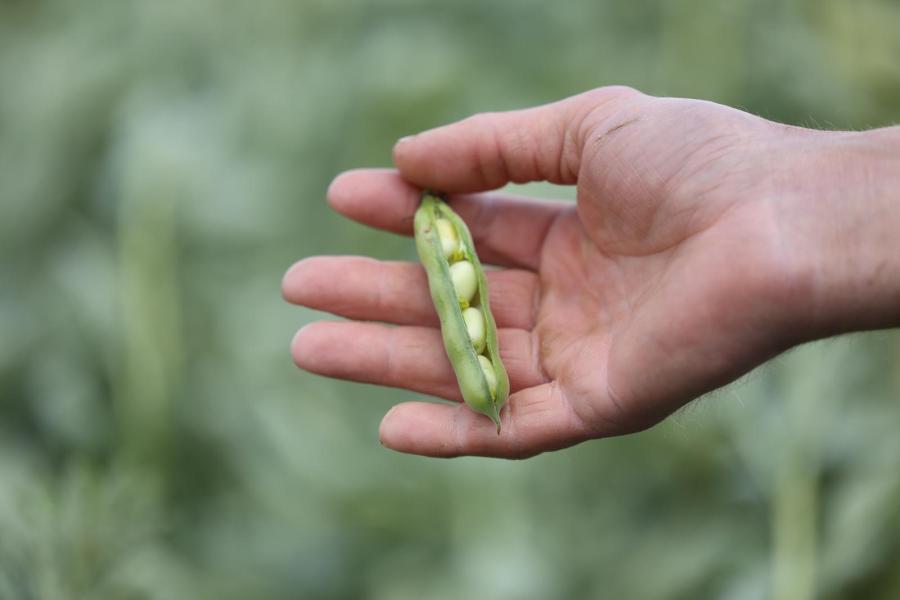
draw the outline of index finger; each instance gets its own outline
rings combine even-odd
[[[567,211],[575,210],[570,202],[542,201],[522,198],[500,193],[452,195],[448,198],[450,205],[468,225],[481,260],[486,263],[504,266],[537,270],[543,243],[556,220]],[[361,169],[342,173],[331,184],[328,191],[328,203],[338,212],[358,222],[404,235],[412,235],[413,216],[419,204],[421,190],[402,179],[397,171],[390,169]]]

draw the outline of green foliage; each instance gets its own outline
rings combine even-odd
[[[900,121],[900,4],[887,0],[568,2],[264,1],[9,0],[0,4],[0,472],[0,597],[15,599],[100,598],[575,598],[884,599],[900,597],[900,338],[887,333],[847,337],[798,349],[647,433],[592,443],[518,464],[474,459],[439,461],[392,454],[377,445],[377,422],[390,405],[412,394],[326,380],[295,371],[286,351],[294,329],[323,315],[286,306],[279,296],[279,278],[292,261],[309,254],[342,253],[414,260],[413,242],[344,221],[328,210],[323,195],[332,176],[347,167],[388,165],[395,138],[475,112],[533,105],[607,83],[625,83],[655,94],[694,96],[729,103],[774,119],[813,126],[862,128]],[[567,193],[544,185],[526,192]]]

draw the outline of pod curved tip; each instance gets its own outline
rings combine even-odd
[[[496,426],[497,435],[499,436],[501,432],[501,421],[499,415],[499,411],[493,406],[493,411],[489,416]]]

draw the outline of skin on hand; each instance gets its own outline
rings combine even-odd
[[[591,439],[647,429],[694,398],[722,386],[797,343],[854,328],[896,325],[900,267],[896,259],[872,263],[870,247],[840,226],[841,219],[864,221],[872,206],[896,209],[875,236],[876,241],[896,233],[897,198],[866,184],[876,167],[859,167],[873,154],[891,155],[862,134],[814,131],[777,124],[724,106],[701,101],[649,97],[629,88],[609,87],[529,110],[479,115],[402,140],[393,149],[397,170],[357,170],[338,175],[327,192],[330,206],[347,217],[387,231],[410,235],[421,187],[449,192],[453,207],[469,225],[482,261],[503,268],[489,272],[490,301],[498,324],[501,354],[510,374],[511,396],[502,414],[503,434],[498,437],[493,423],[460,404],[410,402],[397,405],[383,418],[380,441],[394,450],[432,456],[478,455],[521,458]],[[298,366],[322,375],[409,389],[458,402],[459,392],[443,348],[423,269],[416,263],[380,262],[361,257],[312,257],[294,264],[283,280],[286,300],[349,318],[349,322],[314,322],[296,334],[291,350]],[[541,202],[489,191],[530,180],[577,186],[577,203]],[[894,286],[863,307],[858,297],[889,272]],[[864,309],[863,322],[845,316]]]

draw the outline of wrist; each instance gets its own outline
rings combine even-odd
[[[805,311],[814,338],[852,331],[900,326],[900,126],[865,132],[826,132],[815,136],[806,174],[804,210],[808,221],[809,245],[805,252],[812,293]]]

